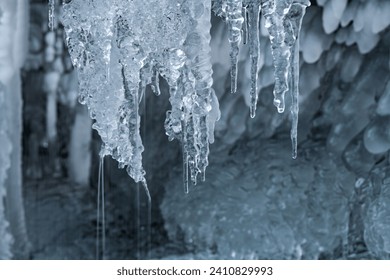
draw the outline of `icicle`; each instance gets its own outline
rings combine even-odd
[[[290,53],[285,43],[285,36],[288,31],[286,29],[284,23],[285,17],[293,0],[282,1],[274,0],[262,0],[262,9],[265,20],[265,26],[268,30],[271,43],[275,72],[274,102],[275,107],[276,106],[279,113],[283,113],[285,108],[285,94],[288,90],[288,71],[290,59]]]
[[[187,140],[188,158],[188,164],[190,171],[191,182],[195,185],[197,184],[197,177],[199,173],[199,169],[198,167],[200,155],[199,147],[201,145],[199,137],[199,128],[200,130],[199,120],[197,116],[192,115],[189,120],[186,127]]]
[[[152,73],[151,82],[151,86],[153,93],[157,96],[159,96],[161,94],[159,84],[159,74],[158,70],[156,66],[153,66]]]
[[[144,176],[145,172],[142,166],[142,153],[144,149],[142,143],[140,135],[139,97],[139,88],[138,84],[129,82],[124,75],[125,100],[121,108],[121,115],[124,116],[124,120],[123,125],[127,125],[128,132],[127,137],[129,137],[130,161],[126,169],[129,175],[137,182],[144,182],[145,180]],[[124,73],[129,70],[126,70],[128,66],[124,66]]]
[[[241,41],[241,32],[242,24],[244,20],[242,16],[242,0],[226,0],[226,18],[229,28],[229,36],[228,36],[231,49],[230,51],[231,67],[231,92],[234,93],[237,91],[237,68],[239,49],[239,45]]]
[[[49,5],[48,16],[49,20],[48,25],[50,30],[52,31],[54,30],[55,20],[55,1],[57,0],[49,0]]]
[[[199,122],[200,130],[200,136],[199,134],[201,146],[200,147],[200,153],[199,168],[202,175],[202,181],[205,181],[205,174],[208,163],[209,145],[204,143],[208,143],[209,139],[209,131],[207,130],[211,129],[208,126],[208,116],[204,116],[200,118],[200,124]]]
[[[182,132],[182,110],[181,112],[182,107],[182,103],[180,94],[177,93],[177,86],[172,86],[169,91],[170,93],[170,97],[169,99],[172,105],[172,110],[167,112],[167,115],[165,123],[165,128],[168,139],[170,141],[174,140],[175,138],[181,141],[180,135]]]
[[[251,1],[248,6],[248,14],[249,36],[250,55],[251,61],[251,90],[250,97],[251,95],[250,114],[251,118],[255,117],[258,96],[257,89],[257,82],[259,67],[258,68],[259,60],[259,51],[260,47],[259,32],[259,22],[260,8],[260,4],[255,1]]]
[[[139,87],[138,100],[139,104],[141,103],[145,95],[146,87],[149,82],[149,77],[148,73],[149,69],[149,65],[145,65],[140,71],[140,80]]]
[[[189,192],[189,173],[188,152],[187,135],[186,133],[182,133],[182,145],[183,165],[183,181],[184,191],[187,195]],[[186,125],[184,121],[182,123],[183,130],[186,131]]]
[[[213,134],[214,123],[216,119],[214,116],[218,110],[218,103],[213,103],[211,95],[212,91],[211,87],[212,83],[212,66],[210,62],[210,26],[211,6],[209,2],[204,7],[204,11],[201,18],[196,19],[197,23],[196,27],[192,33],[188,34],[184,45],[184,49],[189,59],[189,63],[185,66],[181,80],[181,88],[183,99],[185,128],[187,151],[188,167],[190,171],[191,180],[194,185],[197,184],[197,175],[202,172],[203,179],[208,162],[209,144],[209,134]],[[208,120],[207,115],[214,115]]]
[[[306,7],[310,5],[310,2],[307,0],[296,0],[291,6],[289,11],[287,15],[287,20],[291,27],[289,34],[293,35],[286,37],[289,39],[288,44],[291,49],[291,61],[290,65],[291,69],[289,75],[290,82],[289,83],[290,87],[290,91],[292,99],[291,109],[292,123],[291,133],[292,149],[292,158],[296,160],[297,154],[297,131],[298,123],[299,101],[298,102],[299,94],[299,69],[300,65],[299,60],[299,35]]]
[[[310,0],[290,0],[286,1],[268,0],[262,0],[262,9],[266,21],[265,25],[269,32],[271,44],[275,70],[274,104],[277,108],[279,113],[284,112],[285,106],[284,98],[287,91],[290,91],[292,98],[291,115],[292,113],[292,127],[291,131],[292,147],[292,156],[295,160],[297,156],[297,126],[298,122],[299,70],[299,46],[298,37],[300,30],[303,17],[305,13],[305,8],[310,5]]]
[[[291,90],[292,103],[291,106],[292,126],[291,130],[292,152],[292,158],[295,159],[297,158],[297,137],[298,119],[299,105],[298,101],[299,93],[299,51],[298,40],[294,47],[292,54],[292,63],[291,80],[292,80],[290,84],[292,85]]]
[[[247,9],[247,5],[243,5],[242,9],[242,13],[244,20],[242,30],[243,44],[247,44],[248,40],[248,29],[249,29],[248,25],[248,21],[247,16],[248,18]]]

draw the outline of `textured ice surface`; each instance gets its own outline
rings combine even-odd
[[[390,117],[388,116],[383,117],[379,116],[371,122],[365,129],[364,136],[364,144],[366,148],[370,153],[374,154],[378,154],[386,152],[390,149]]]
[[[292,146],[292,157],[296,159],[297,153],[297,131],[299,104],[298,102],[299,90],[299,41],[298,37],[301,29],[302,20],[307,6],[310,6],[310,1],[306,0],[247,0],[243,1],[239,0],[216,0],[213,5],[216,14],[225,19],[228,25],[231,64],[231,92],[235,93],[237,89],[237,58],[239,51],[239,45],[241,41],[241,29],[243,30],[245,39],[245,44],[248,36],[249,48],[249,54],[251,62],[250,76],[251,80],[250,95],[250,116],[254,119],[258,98],[258,92],[257,83],[259,71],[260,41],[259,35],[260,19],[260,11],[265,20],[265,26],[271,42],[271,46],[274,65],[275,84],[274,93],[274,103],[279,113],[284,112],[285,106],[285,93],[290,91],[292,102],[291,106],[292,126],[291,132]]]
[[[105,144],[104,153],[109,154],[118,161],[120,167],[127,166],[127,172],[137,182],[145,182],[142,158],[143,147],[139,132],[141,122],[138,106],[143,97],[146,85],[152,83],[153,90],[158,94],[158,74],[165,78],[170,87],[170,98],[172,109],[168,111],[165,123],[166,132],[170,140],[178,139],[183,147],[183,155],[184,173],[190,172],[191,182],[196,183],[198,172],[204,175],[208,162],[208,145],[213,133],[214,122],[218,119],[219,109],[212,88],[212,72],[209,54],[211,1],[128,1],[124,0],[110,1],[76,1],[64,5],[63,21],[67,35],[67,40],[73,63],[79,70],[81,102],[88,105],[92,118],[96,120],[93,128],[97,129]]]
[[[290,159],[288,154],[288,138],[272,143],[268,140],[247,142],[228,154],[226,150],[214,154],[208,174],[207,182],[202,184],[188,195],[183,197],[180,186],[180,180],[175,176],[167,183],[169,195],[165,196],[162,206],[162,212],[166,222],[165,226],[170,237],[173,241],[183,234],[188,246],[194,248],[195,252],[206,252],[210,258],[236,259],[317,259],[321,253],[329,253],[346,241],[349,213],[348,203],[354,184],[354,176],[346,171],[341,164],[330,159],[324,147],[314,144],[307,148],[303,148],[302,155],[295,162]]]
[[[120,167],[127,166],[128,173],[137,182],[145,182],[141,155],[144,149],[139,133],[141,119],[138,110],[138,105],[143,97],[146,85],[151,84],[154,92],[159,96],[158,73],[166,79],[170,87],[170,98],[172,110],[168,111],[165,123],[166,132],[170,140],[176,139],[181,142],[183,149],[184,189],[188,191],[188,177],[196,185],[198,172],[204,177],[208,162],[208,143],[213,141],[213,127],[219,116],[218,103],[211,88],[212,82],[211,76],[212,72],[209,54],[211,1],[176,1],[172,4],[164,1],[132,2],[118,0],[109,2],[74,1],[64,5],[63,21],[67,35],[67,40],[73,63],[80,71],[80,101],[89,107],[92,118],[96,120],[93,127],[98,130],[105,144],[103,153],[112,155],[119,163]],[[292,97],[291,109],[293,122],[291,133],[293,145],[293,157],[296,158],[298,109],[299,53],[298,37],[305,8],[310,1],[262,1],[266,23],[270,35],[275,67],[275,104],[280,112],[284,111],[284,94],[290,89]],[[243,21],[242,12],[243,7],[248,10],[248,34],[252,64],[251,69],[251,116],[254,117],[257,100],[257,80],[259,69],[259,21],[260,1],[227,0],[214,2],[214,11],[226,19],[228,26],[228,37],[230,45],[232,92],[237,90],[237,62]]]
[[[373,255],[379,258],[385,259],[389,259],[390,255],[390,178],[390,171],[388,167],[380,167],[373,170],[369,178],[363,187],[364,189],[364,194],[363,217],[365,229],[364,232],[364,239],[368,248]]]

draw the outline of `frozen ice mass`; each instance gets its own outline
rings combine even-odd
[[[342,259],[390,259],[390,199],[388,194],[390,134],[390,0],[53,0],[0,0],[0,93],[0,259],[47,258],[123,258]],[[55,230],[65,232],[63,240],[56,240]],[[64,219],[76,213],[80,220]],[[58,223],[52,216],[67,222]]]
[[[309,1],[288,0],[282,1],[240,1],[236,0],[216,1],[139,1],[80,1],[74,0],[64,4],[62,18],[73,65],[79,70],[80,88],[80,101],[88,106],[91,116],[95,120],[94,127],[99,133],[103,141],[102,155],[108,154],[118,161],[120,167],[127,166],[127,172],[135,181],[146,184],[145,173],[142,164],[142,153],[144,149],[140,135],[140,125],[139,106],[145,93],[145,87],[151,83],[154,92],[159,95],[159,75],[165,78],[169,86],[171,109],[166,113],[165,128],[169,140],[177,139],[182,144],[184,183],[185,192],[189,192],[188,181],[196,185],[199,173],[205,181],[206,166],[208,166],[209,144],[214,138],[214,126],[220,115],[218,100],[212,87],[212,65],[210,57],[210,45],[211,9],[228,23],[228,38],[230,46],[231,76],[231,93],[237,92],[237,66],[243,25],[247,26],[246,31],[250,48],[251,72],[251,94],[250,115],[254,118],[258,99],[257,84],[259,68],[259,26],[260,10],[265,19],[265,26],[270,36],[275,73],[274,103],[279,113],[285,112],[285,93],[290,91],[291,99],[293,158],[297,157],[297,140],[299,77],[299,34],[306,7],[310,5]],[[50,1],[49,26],[53,27],[52,8],[53,2]]]

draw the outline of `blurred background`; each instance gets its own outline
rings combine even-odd
[[[105,222],[97,217],[97,200],[101,139],[93,129],[87,108],[78,103],[78,79],[69,57],[61,23],[51,32],[48,27],[48,6],[45,0],[0,0],[0,182],[0,258],[30,259],[148,259],[390,259],[390,168],[389,164],[390,130],[390,2],[386,0],[313,0],[305,16],[301,33],[300,100],[298,139],[298,159],[291,159],[290,124],[289,110],[279,115],[273,105],[273,67],[269,41],[262,20],[261,37],[261,69],[259,73],[259,100],[255,119],[249,117],[250,67],[248,45],[241,46],[239,65],[238,94],[230,94],[230,69],[227,25],[213,14],[211,36],[214,88],[219,100],[222,115],[215,128],[215,143],[211,145],[206,180],[184,194],[182,184],[182,159],[179,142],[168,142],[164,128],[165,115],[169,107],[168,85],[161,79],[161,96],[155,96],[148,87],[141,105],[141,134],[144,146],[143,162],[152,199],[150,206],[142,186],[137,185],[111,158],[105,158],[103,167],[105,192],[104,203]],[[57,2],[55,9],[57,22],[61,8]],[[151,205],[151,218],[147,213]],[[103,225],[105,238],[103,247]]]

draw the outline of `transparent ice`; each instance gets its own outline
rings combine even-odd
[[[185,192],[188,192],[188,182],[197,183],[198,174],[202,174],[203,181],[208,164],[209,142],[213,142],[214,124],[220,117],[218,101],[212,88],[212,68],[210,60],[210,23],[212,3],[214,11],[225,19],[229,27],[229,34],[231,69],[231,92],[237,92],[237,65],[243,25],[247,30],[252,64],[251,69],[251,117],[254,118],[257,99],[257,81],[259,69],[259,29],[260,5],[266,20],[266,26],[270,34],[275,66],[275,104],[281,113],[284,109],[284,94],[290,89],[293,101],[291,108],[293,119],[293,126],[291,133],[293,144],[293,157],[296,158],[298,105],[299,53],[298,36],[305,9],[311,3],[307,1],[252,1],[228,0],[216,1],[204,0],[146,1],[128,1],[124,0],[104,1],[87,1],[75,0],[63,5],[63,20],[67,36],[67,41],[73,64],[79,69],[80,87],[80,101],[88,106],[91,116],[95,121],[93,126],[99,133],[104,143],[104,154],[109,154],[118,161],[120,167],[127,166],[127,172],[137,182],[146,183],[142,160],[143,144],[139,133],[141,120],[139,112],[139,104],[144,97],[146,85],[150,84],[154,93],[159,96],[159,75],[166,80],[169,86],[171,109],[167,113],[165,123],[166,134],[170,140],[176,139],[181,142],[183,157],[183,178]],[[244,24],[244,16],[248,20]]]

